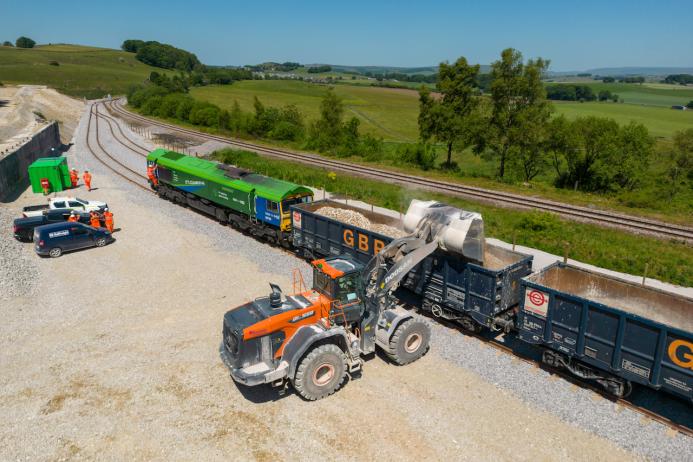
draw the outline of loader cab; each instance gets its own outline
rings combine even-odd
[[[337,322],[343,322],[345,317],[347,322],[355,321],[360,318],[364,307],[363,298],[364,288],[362,278],[363,265],[349,256],[345,255],[312,261],[314,270],[313,279],[313,289],[332,301],[331,317],[336,318]]]

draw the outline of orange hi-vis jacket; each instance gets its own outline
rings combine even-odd
[[[106,228],[111,232],[113,231],[114,226],[113,213],[109,211],[105,211],[103,214]]]
[[[91,213],[90,214],[90,223],[92,227],[98,228],[101,226],[99,217],[97,213],[93,212]]]

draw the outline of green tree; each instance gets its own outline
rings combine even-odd
[[[559,181],[560,186],[571,187],[576,185],[581,189],[591,191],[603,189],[608,185],[604,173],[609,161],[616,158],[619,142],[619,126],[613,119],[590,116],[576,119],[571,125],[576,137],[576,143],[573,149],[564,151],[567,169],[565,175]]]
[[[280,140],[299,141],[304,135],[305,130],[303,120],[303,116],[294,104],[284,106],[279,112],[277,120],[269,133],[269,137],[275,139]]]
[[[221,129],[228,129],[230,124],[230,115],[229,111],[225,110],[221,110],[220,112],[219,110],[218,116],[217,127]]]
[[[600,92],[599,90],[598,97],[599,101],[606,101],[612,99],[613,97],[612,93],[608,90],[601,90]]]
[[[3,44],[3,46],[10,47],[14,47],[14,45],[9,41],[4,41]]]
[[[125,40],[121,46],[121,48],[123,51],[136,53],[139,49],[139,48],[145,44],[145,42],[141,40]]]
[[[669,185],[669,197],[673,198],[681,188],[686,179],[693,182],[693,128],[675,132],[673,139],[673,149],[669,150],[666,155],[667,167],[666,173]]]
[[[542,81],[543,75],[548,67],[548,63],[540,59],[535,61],[530,60],[525,66],[522,78],[523,84],[519,93],[523,107],[516,120],[520,127],[520,131],[516,134],[517,152],[516,161],[521,167],[521,172],[525,181],[529,182],[542,172],[548,164],[548,159],[546,147],[549,136],[547,129],[553,107],[546,99],[545,88]]]
[[[237,134],[245,130],[246,125],[245,122],[245,117],[243,113],[237,100],[234,100],[230,114],[230,122],[229,127],[233,132]]]
[[[344,108],[342,100],[337,96],[331,87],[326,92],[321,102],[319,119],[312,124],[309,142],[309,147],[322,151],[330,150],[342,144],[344,133],[342,123],[344,112]]]
[[[565,161],[571,154],[570,153],[578,149],[578,141],[571,122],[565,116],[561,115],[551,119],[547,126],[548,137],[546,143],[546,149],[551,157],[551,163],[556,173],[556,179],[564,178],[565,173],[564,169]]]
[[[542,59],[530,60],[525,65],[519,51],[510,48],[501,52],[501,59],[493,63],[491,72],[493,80],[490,87],[491,97],[491,113],[486,127],[475,148],[477,152],[488,151],[499,160],[498,177],[504,178],[507,166],[518,153],[529,160],[540,152],[538,146],[544,143],[545,131],[541,128],[548,122],[552,108],[546,97],[545,88],[541,81],[542,76],[550,63]],[[529,161],[536,164],[536,159]]]
[[[623,189],[632,190],[640,183],[651,162],[655,141],[644,125],[630,121],[629,125],[622,126],[619,131],[619,148],[614,157],[606,162],[609,186],[613,190],[615,185]]]
[[[430,97],[430,91],[425,87],[421,87],[420,94],[419,132],[421,140],[425,143],[432,139],[445,144],[447,153],[446,167],[452,167],[452,153],[454,148],[464,150],[472,144],[479,124],[480,116],[478,109],[479,103],[476,92],[480,65],[469,65],[465,57],[460,57],[453,65],[443,61],[439,66],[438,79],[436,87],[441,96],[438,100]]]
[[[36,42],[28,37],[22,36],[18,38],[17,39],[15,43],[16,47],[21,48],[32,48],[35,46]]]
[[[344,124],[343,137],[343,147],[342,151],[344,155],[352,155],[358,153],[359,143],[359,131],[360,121],[357,117],[352,117]]]

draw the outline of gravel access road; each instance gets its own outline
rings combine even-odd
[[[582,460],[689,459],[693,452],[691,442],[646,422],[635,422],[654,438],[647,447],[600,436],[606,426],[616,426],[633,437],[640,436],[618,410],[584,392],[574,393],[568,385],[551,382],[510,359],[486,362],[484,357],[497,354],[453,329],[435,326],[432,351],[420,361],[402,368],[375,357],[366,362],[364,373],[328,399],[310,404],[292,392],[280,398],[273,389],[236,386],[219,358],[222,313],[234,306],[269,292],[268,282],[276,282],[290,292],[292,268],[301,268],[309,282],[307,265],[287,252],[262,244],[199,214],[161,200],[112,175],[84,149],[85,116],[76,135],[77,144],[68,154],[72,162],[93,172],[95,191],[78,190],[78,196],[107,201],[115,216],[117,242],[106,247],[67,254],[58,259],[38,259],[30,244],[16,244],[5,226],[27,204],[39,202],[28,191],[14,203],[0,205],[1,288],[13,288],[0,303],[3,321],[0,325],[0,460],[345,460],[382,458],[386,460]],[[592,426],[543,408],[525,396],[529,393],[544,395],[544,401],[567,402],[574,414],[594,411],[581,405],[593,401],[599,412],[592,415]],[[127,155],[121,146],[104,135],[103,148]]]

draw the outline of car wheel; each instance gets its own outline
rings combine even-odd
[[[50,257],[55,258],[57,258],[61,256],[62,254],[62,249],[58,247],[54,248],[52,248],[49,252]]]
[[[102,237],[96,239],[95,244],[97,247],[102,247],[106,245],[106,239]]]

